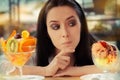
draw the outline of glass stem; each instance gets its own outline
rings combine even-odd
[[[21,77],[23,74],[22,67],[18,67],[20,74]]]

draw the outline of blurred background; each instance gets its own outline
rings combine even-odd
[[[90,33],[96,37],[98,39],[100,39],[105,40],[114,44],[118,46],[119,49],[120,43],[120,0],[75,0],[79,2],[79,3],[82,7],[85,13],[87,20],[88,26]],[[10,33],[11,33],[13,29],[16,29],[18,32],[24,29],[27,29],[33,36],[36,32],[36,25],[38,17],[39,11],[40,13],[41,8],[47,0],[0,0],[0,37],[4,37],[4,38],[8,37]]]

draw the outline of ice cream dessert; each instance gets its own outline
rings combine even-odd
[[[93,60],[96,66],[105,70],[108,70],[111,71],[109,70],[114,69],[118,56],[117,58],[118,54],[118,52],[117,48],[113,45],[106,42],[107,41],[100,40],[102,41],[99,41],[93,44],[92,47],[92,52]]]

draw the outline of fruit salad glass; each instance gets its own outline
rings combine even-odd
[[[32,36],[30,36],[30,33],[28,32],[29,31],[23,30],[20,35],[20,33],[16,33],[16,30],[13,30],[13,32],[11,34],[6,40],[2,38],[1,41],[2,49],[6,57],[12,64],[18,68],[20,72],[20,76],[22,76],[23,72],[22,74],[22,68],[27,61],[29,60],[33,53],[35,53],[36,45],[36,38]]]

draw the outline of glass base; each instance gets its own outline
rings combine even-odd
[[[4,76],[0,78],[0,79],[5,80],[42,80],[46,77],[42,76],[36,75],[23,75],[21,76]]]
[[[120,80],[120,77],[117,77],[115,76],[119,74],[114,73],[104,73],[106,74],[102,73],[98,73],[100,74],[91,74],[85,75],[80,77],[80,80]]]

